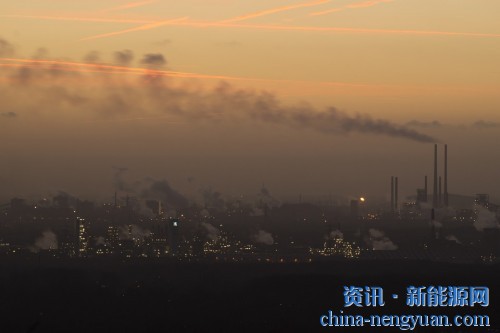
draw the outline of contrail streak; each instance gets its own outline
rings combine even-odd
[[[11,58],[0,58],[0,68],[21,68],[26,67],[41,70],[68,72],[95,73],[114,75],[149,75],[155,77],[167,77],[179,79],[198,79],[217,80],[236,81],[259,82],[282,83],[287,84],[316,85],[315,91],[321,86],[360,89],[375,89],[370,91],[380,92],[382,90],[396,91],[401,90],[414,92],[419,91],[429,91],[433,92],[442,91],[449,91],[495,93],[498,91],[498,87],[482,87],[478,88],[446,86],[435,86],[425,85],[426,86],[378,84],[376,83],[371,84],[327,81],[316,81],[256,78],[216,75],[182,72],[149,69],[90,63],[72,62],[52,60],[39,60]],[[1,80],[9,77],[0,77]],[[300,91],[304,91],[303,85]]]
[[[367,84],[340,82],[324,81],[312,81],[290,80],[266,79],[242,77],[204,74],[172,71],[158,70],[143,68],[101,64],[63,61],[54,60],[32,59],[8,58],[0,58],[0,67],[21,67],[24,65],[34,68],[65,71],[63,70],[74,71],[84,68],[88,72],[93,71],[101,73],[118,74],[130,74],[184,78],[212,79],[234,81],[249,81],[268,82],[309,83],[362,88],[363,87],[390,87],[386,85]],[[41,68],[40,65],[52,65],[56,67]]]
[[[92,17],[87,17],[65,16],[58,16],[36,15],[0,15],[0,17],[11,18],[15,18],[34,19],[43,20],[66,21],[92,22],[99,23],[118,23],[137,24],[141,24],[156,23],[159,21],[149,20],[123,19],[104,18]]]
[[[364,8],[374,6],[381,3],[385,3],[395,1],[393,0],[368,0],[370,1],[366,1],[347,5],[340,7],[318,12],[314,12],[309,14],[311,16],[317,16],[329,14],[334,12],[338,12],[343,11],[347,9]]]
[[[158,116],[154,117],[143,117],[125,118],[103,119],[97,119],[85,121],[82,121],[82,123],[87,123],[108,122],[114,122],[112,123],[119,122],[136,121],[139,120],[169,120],[167,121],[162,121],[162,123],[180,124],[184,124],[189,123],[185,121],[173,120],[171,119],[176,119],[170,116]]]
[[[140,7],[151,4],[156,2],[156,0],[147,0],[149,1],[134,2],[111,8],[100,11],[104,13],[108,12],[124,10]]]
[[[194,73],[170,71],[159,70],[155,70],[144,68],[136,68],[112,65],[98,64],[76,62],[72,62],[52,60],[27,59],[7,58],[0,58],[0,61],[11,62],[16,62],[26,64],[40,64],[62,66],[66,68],[69,67],[80,67],[91,68],[97,70],[111,70],[107,73],[117,73],[113,70],[121,71],[128,74],[132,73],[139,74],[144,74],[157,76],[161,76],[185,78],[223,79],[224,80],[245,80],[246,78],[233,77],[218,75],[207,75]],[[63,68],[57,67],[53,67],[49,69],[60,70],[64,70]],[[8,63],[3,67],[8,67]]]
[[[222,21],[219,23],[226,23],[237,22],[254,18],[258,17],[291,10],[308,7],[316,6],[324,4],[331,2],[331,0],[321,0],[317,1],[302,3],[292,5],[279,7],[261,11],[256,12],[228,19]]]
[[[195,22],[194,21],[177,23],[174,25],[197,27],[215,27],[238,28],[255,29],[260,30],[293,31],[316,32],[354,33],[369,34],[385,34],[408,35],[426,35],[449,36],[485,37],[492,37],[499,38],[500,34],[466,32],[433,31],[429,30],[417,30],[395,29],[383,29],[361,28],[326,27],[298,26],[267,25],[232,23],[213,23]]]
[[[57,67],[43,68],[38,64],[27,64],[23,63],[23,64],[0,63],[0,67],[7,68],[29,68],[46,70],[59,71],[69,72],[88,73],[94,73],[117,74],[130,74],[132,73],[127,71],[107,70],[91,69],[87,69],[76,67],[71,67],[67,66],[63,67]]]
[[[293,31],[316,32],[354,33],[369,34],[378,34],[382,35],[386,34],[413,35],[457,36],[468,37],[478,37],[499,38],[500,34],[488,33],[462,32],[438,31],[415,30],[395,29],[381,29],[359,28],[327,27],[299,26],[264,25],[233,23],[225,23],[194,21],[183,21],[174,23],[164,23],[165,25],[201,28],[213,27],[250,29],[274,31]],[[110,19],[75,17],[39,16],[0,15],[0,17],[9,17],[26,18],[48,20],[74,21],[91,22],[116,23],[120,23],[151,24],[158,23],[158,21],[146,20],[132,20]]]
[[[279,7],[257,12],[252,13],[224,20],[218,23],[226,23],[237,22],[257,17],[264,16],[285,11],[301,8],[307,7],[316,6],[330,2],[332,0],[319,0],[311,2],[303,3],[286,6]],[[150,23],[140,27],[128,29],[120,31],[114,32],[93,36],[87,37],[80,40],[89,40],[108,37],[114,36],[137,31],[154,29],[161,26],[178,22],[179,21],[166,21],[162,23],[158,24],[156,22]],[[186,17],[184,20],[188,19]]]
[[[371,1],[367,1],[353,4],[345,6],[348,8],[364,8],[374,6],[381,3],[385,3],[395,1],[393,0],[369,0]]]
[[[114,36],[128,33],[132,32],[148,30],[156,28],[161,26],[174,24],[180,22],[184,21],[188,19],[188,17],[184,17],[182,18],[178,18],[176,19],[159,22],[151,23],[137,27],[119,31],[92,36],[81,39],[82,41],[102,38]]]

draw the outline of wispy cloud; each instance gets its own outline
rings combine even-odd
[[[109,37],[119,35],[125,34],[133,32],[142,31],[148,30],[167,25],[172,24],[178,23],[184,21],[188,19],[188,17],[181,17],[183,18],[179,18],[165,21],[150,23],[137,27],[108,33],[97,35],[92,36],[81,39],[82,41]]]
[[[320,0],[316,1],[294,4],[294,5],[283,6],[269,9],[246,14],[232,18],[221,21],[220,23],[224,23],[239,22],[245,20],[277,13],[296,9],[315,6],[322,5],[331,2],[331,0]]]
[[[329,14],[342,11],[349,9],[355,9],[371,7],[379,4],[384,3],[392,2],[395,0],[368,0],[370,1],[365,1],[351,4],[340,7],[330,9],[322,11],[310,13],[311,16],[317,16]]]

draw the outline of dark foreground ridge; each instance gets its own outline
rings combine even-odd
[[[331,310],[336,313],[343,309],[342,289],[344,285],[383,286],[386,297],[386,306],[366,311],[351,308],[352,313],[381,314],[431,313],[436,314],[488,314],[491,319],[491,328],[456,329],[417,329],[413,332],[498,332],[500,321],[498,282],[500,277],[500,265],[455,264],[414,261],[340,261],[286,264],[254,263],[177,263],[164,260],[153,261],[69,260],[37,260],[15,261],[4,258],[0,264],[0,311],[1,315],[0,332],[309,332],[313,331],[352,332],[403,332],[398,329],[320,327],[319,317]],[[408,308],[403,303],[408,285],[431,285],[488,286],[490,290],[490,306],[486,308],[443,308],[430,311]],[[400,293],[399,301],[388,298],[391,293]]]

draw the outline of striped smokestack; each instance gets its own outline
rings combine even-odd
[[[448,155],[447,144],[445,144],[444,151],[444,195],[443,200],[444,198],[444,205],[447,207],[449,205],[448,188]]]
[[[438,181],[437,162],[437,148],[438,150],[437,144],[435,144],[434,155],[434,173],[433,200],[433,208],[437,208],[438,204]]]

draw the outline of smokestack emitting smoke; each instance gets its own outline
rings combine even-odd
[[[434,155],[434,177],[433,196],[433,208],[437,208],[438,204],[438,181],[437,162],[437,144],[435,144]]]
[[[444,204],[447,208],[449,204],[448,191],[448,155],[447,144],[445,144],[444,151],[445,156],[444,163]]]

